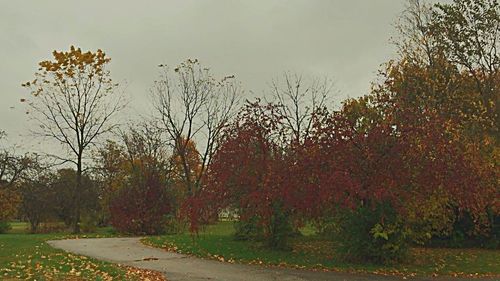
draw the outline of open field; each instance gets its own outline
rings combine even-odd
[[[321,269],[354,272],[366,272],[401,275],[434,276],[438,275],[457,276],[500,276],[500,250],[472,249],[412,248],[408,262],[391,266],[382,266],[371,264],[352,264],[344,262],[336,258],[333,250],[333,244],[320,238],[309,229],[304,230],[307,235],[293,239],[293,252],[283,251],[274,251],[263,247],[257,243],[245,241],[235,241],[231,236],[233,229],[231,222],[222,222],[216,225],[208,226],[195,240],[189,233],[151,237],[144,239],[145,243],[170,250],[206,258],[216,259],[227,262],[258,264],[314,269]]]

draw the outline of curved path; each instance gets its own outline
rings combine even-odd
[[[93,239],[72,239],[47,241],[52,246],[70,252],[91,257],[102,260],[161,272],[165,274],[169,281],[225,280],[230,281],[257,281],[280,280],[286,281],[313,280],[323,281],[330,280],[377,280],[381,281],[390,280],[402,280],[402,277],[354,274],[331,272],[320,272],[290,269],[272,268],[248,265],[232,264],[198,258],[171,252],[147,246],[141,243],[139,238],[95,238]],[[440,279],[428,278],[418,280],[446,280]]]

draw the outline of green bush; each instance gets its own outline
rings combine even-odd
[[[318,235],[322,237],[323,238],[328,239],[332,237],[332,235],[339,232],[339,223],[338,218],[337,218],[333,216],[325,216],[314,220],[313,225],[317,230]]]
[[[469,213],[465,212],[461,214],[457,213],[455,221],[449,234],[445,235],[439,235],[432,238],[427,244],[427,246],[434,247],[459,248],[475,248],[500,249],[500,215],[496,214],[489,210],[487,214],[488,218],[488,224],[486,228],[479,232],[475,231],[473,218]]]
[[[294,236],[295,233],[290,220],[290,215],[286,212],[282,210],[280,204],[274,204],[274,211],[271,220],[269,227],[268,225],[267,242],[268,246],[273,249],[284,250],[289,250],[290,248],[288,244],[288,241],[290,237]]]
[[[9,223],[5,221],[0,221],[0,234],[5,233],[9,230],[11,229],[11,227],[10,223]]]
[[[235,240],[243,241],[248,240],[261,240],[263,237],[263,228],[259,224],[258,217],[254,216],[246,220],[235,221],[234,225],[235,231],[234,236]]]
[[[342,210],[337,217],[338,225],[337,231],[333,234],[338,246],[338,253],[346,260],[353,262],[369,262],[385,264],[402,261],[406,256],[411,242],[408,231],[395,211],[389,204],[378,204],[374,207],[366,206],[361,206],[353,210]]]
[[[92,233],[96,231],[98,227],[98,219],[97,214],[87,214],[82,216],[81,221],[80,227],[82,232],[87,233]]]
[[[290,237],[296,236],[298,232],[293,229],[290,215],[281,207],[281,203],[275,202],[273,206],[273,213],[269,220],[264,222],[257,215],[234,222],[235,232],[234,234],[235,240],[244,240],[263,241],[270,248],[278,250],[288,250],[289,248],[288,241]],[[240,218],[245,216],[240,216]]]

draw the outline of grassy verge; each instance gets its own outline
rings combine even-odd
[[[356,272],[365,272],[414,276],[412,275],[427,276],[445,275],[452,276],[500,276],[500,251],[477,249],[440,249],[416,248],[412,249],[408,261],[403,264],[384,266],[369,264],[352,264],[344,262],[336,257],[331,243],[315,235],[309,230],[304,231],[307,235],[292,240],[292,251],[272,251],[255,242],[241,241],[236,241],[232,238],[233,228],[231,222],[223,222],[216,225],[209,226],[194,239],[189,233],[172,235],[159,236],[146,238],[143,242],[150,245],[182,253],[190,254],[200,257],[217,259],[221,261],[254,264],[259,264],[300,268]]]
[[[150,280],[163,280],[152,278],[158,275],[157,273],[138,270],[92,259],[82,256],[70,254],[50,247],[45,241],[49,240],[66,238],[75,236],[66,233],[44,234],[26,234],[26,225],[22,223],[14,223],[11,230],[6,234],[0,234],[0,280],[144,280],[144,275],[151,275]],[[114,235],[108,227],[104,229],[98,229],[95,233],[79,236],[82,237],[108,237]]]

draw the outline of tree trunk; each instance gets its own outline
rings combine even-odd
[[[73,229],[73,233],[76,234],[80,233],[80,217],[81,199],[82,177],[82,159],[81,155],[82,154],[78,155],[77,167],[76,184],[74,195],[74,208]]]
[[[30,232],[33,233],[37,233],[39,224],[38,220],[33,220],[31,221],[30,222]]]

